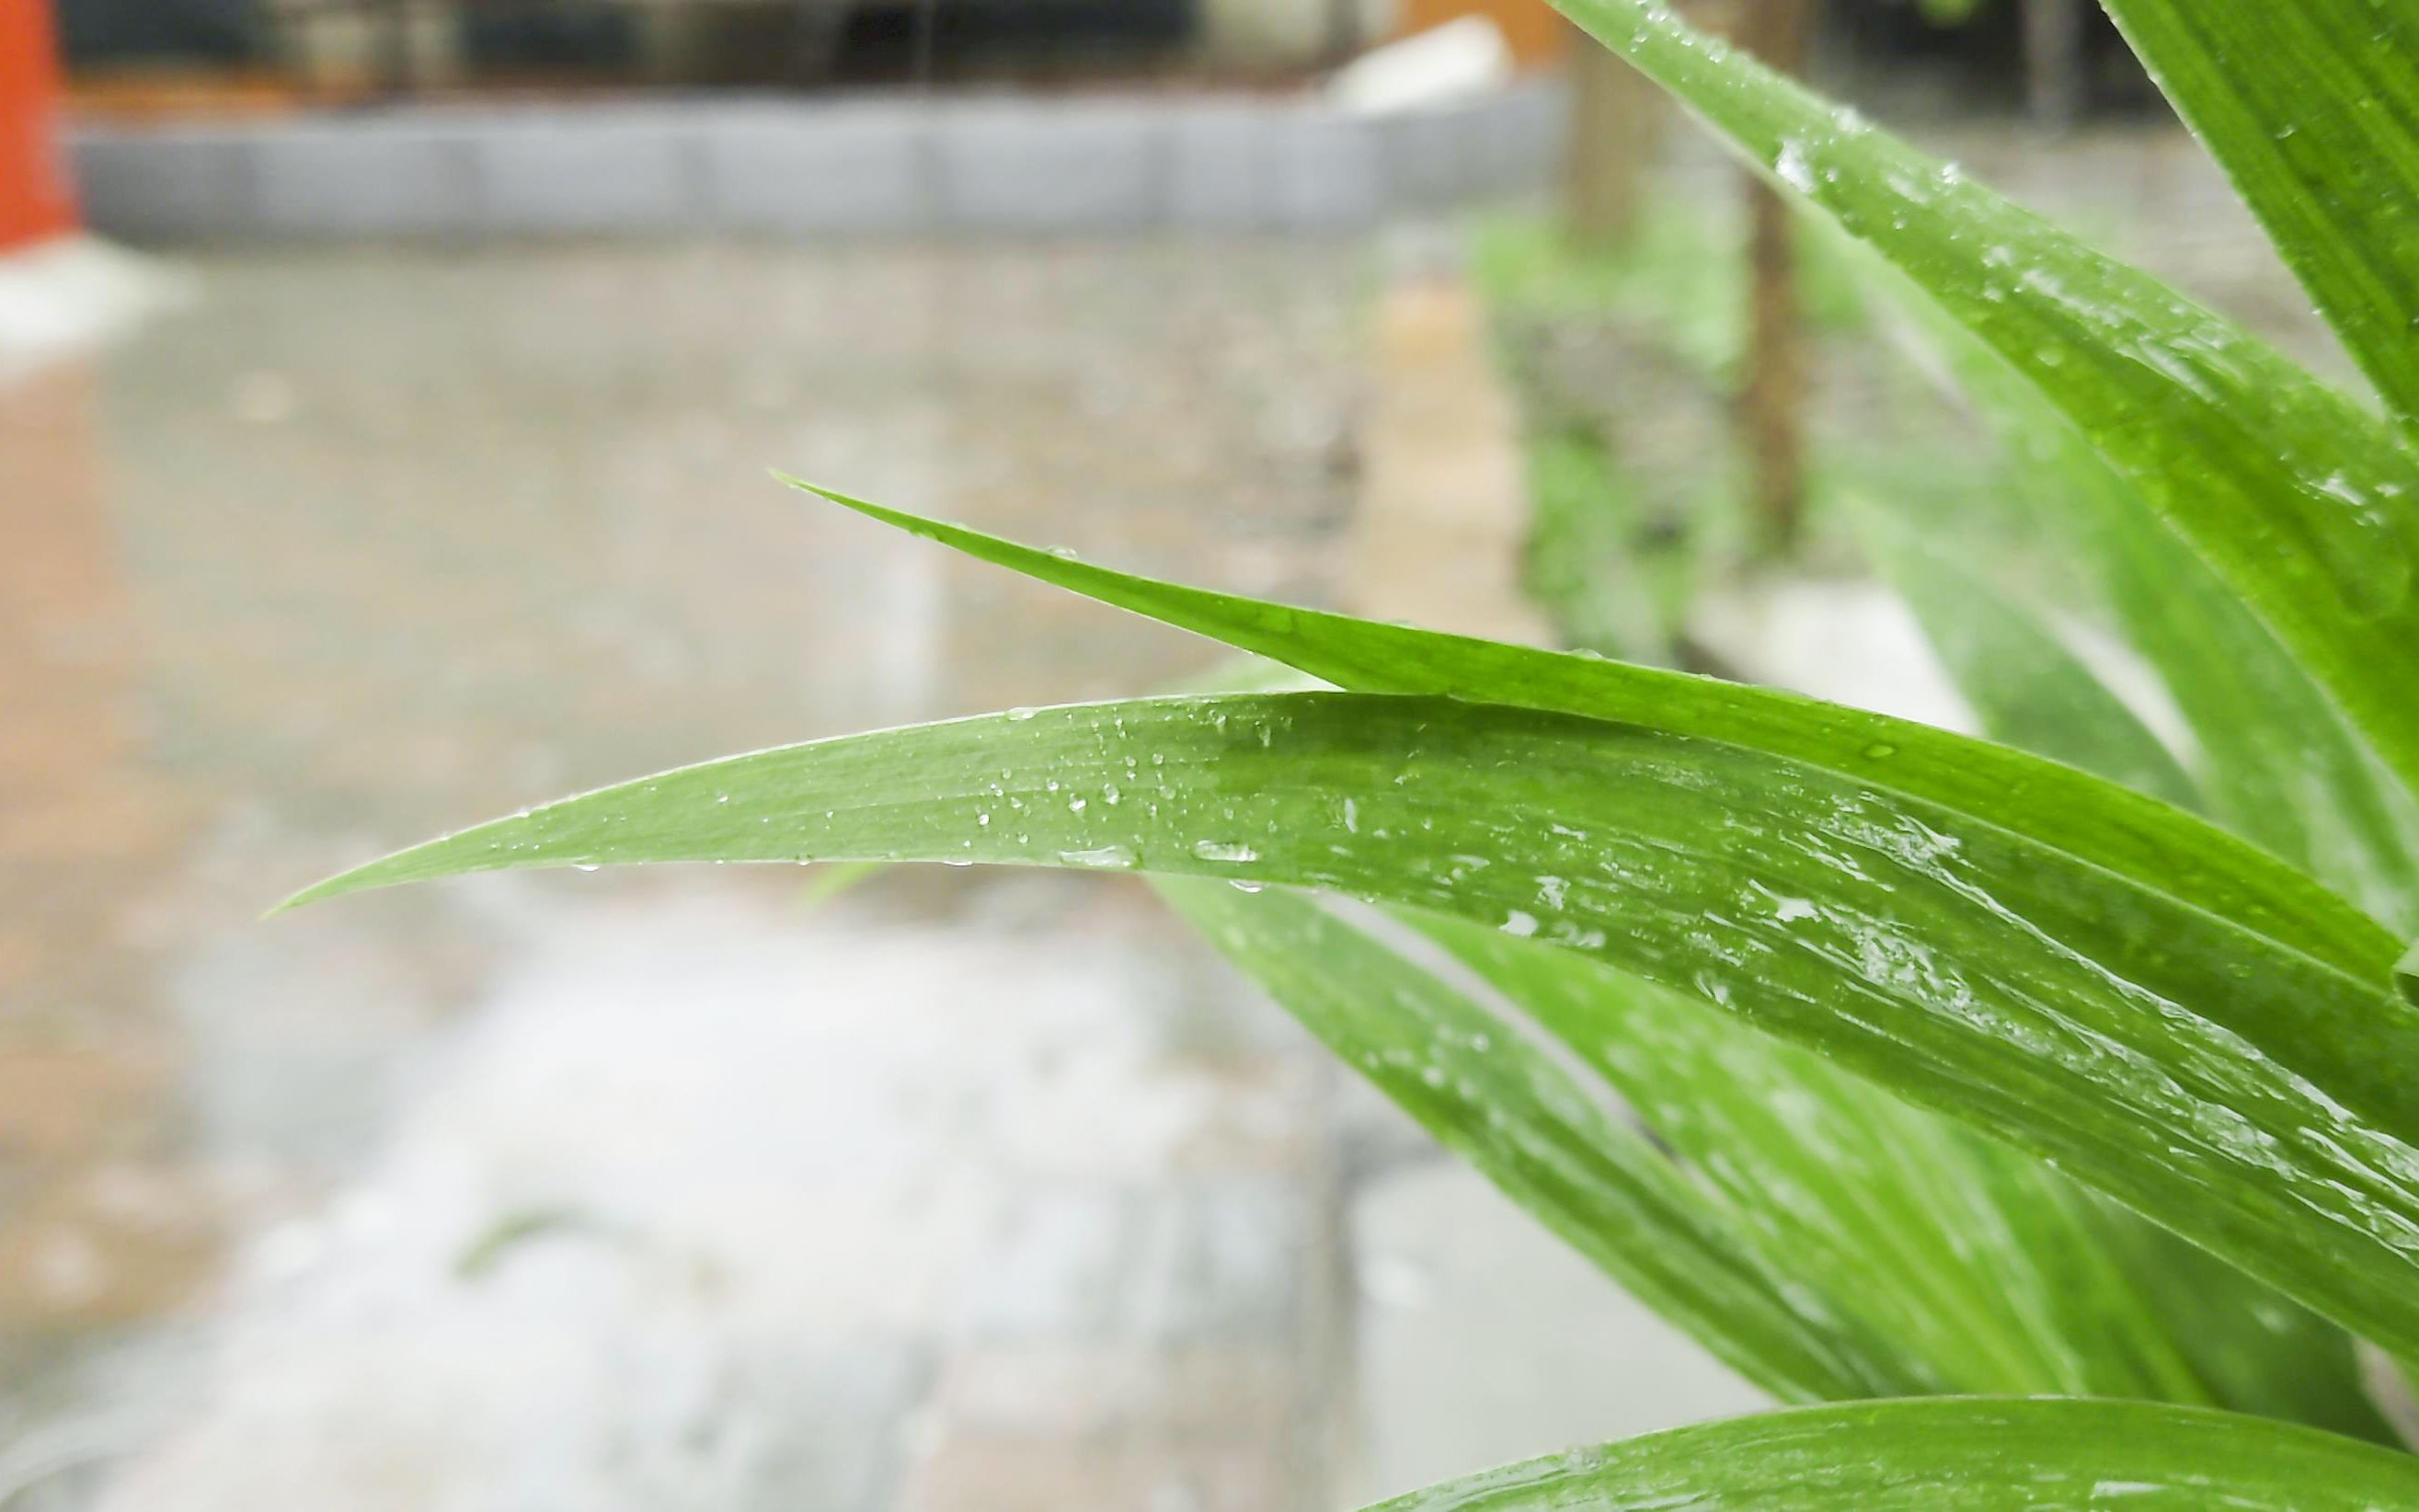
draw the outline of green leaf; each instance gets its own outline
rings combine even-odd
[[[2058,760],[2186,809],[2200,807],[2194,781],[2158,738],[2040,618],[1942,551],[1933,550],[1903,524],[1868,507],[1861,511],[1863,539],[1891,585],[1913,609],[1930,642],[1992,738]]]
[[[1430,698],[1313,693],[1127,702],[1035,711],[837,739],[705,764],[539,808],[388,857],[299,894],[294,902],[425,877],[515,867],[680,860],[932,859],[1153,871],[1308,887],[1450,914],[1563,946],[1713,1001],[1903,1093],[2040,1155],[2397,1352],[2418,1353],[2419,1088],[2400,1070],[2419,1061],[2419,1015],[2393,997],[2383,967],[2359,979],[2042,843],[1837,773],[1707,739],[1534,710]],[[2198,822],[2155,808],[2187,840]]]
[[[2194,736],[2194,777],[2212,819],[2324,882],[2401,932],[2419,929],[2419,814],[2304,668],[2042,396],[1962,331],[1935,318],[1927,332],[2013,457],[2013,498],[2025,532],[2048,542],[2126,642],[2153,666]],[[1933,537],[1973,538],[1972,522],[1929,515],[1918,527]],[[2042,736],[1995,731],[2021,746]]]
[[[2097,1226],[2109,1256],[2136,1277],[2134,1295],[2143,1300],[2165,1337],[2181,1352],[2216,1405],[2236,1412],[2288,1420],[2400,1448],[2403,1441],[2370,1398],[2354,1340],[2342,1330],[2197,1247],[2103,1202]]]
[[[1743,1375],[1785,1400],[1985,1392],[2116,1396],[2237,1407],[2208,1390],[2154,1317],[2155,1285],[2128,1276],[2106,1226],[2149,1227],[2105,1209],[2027,1156],[1978,1136],[1725,1014],[1584,957],[1434,914],[1407,911],[1376,930],[1281,888],[1248,893],[1198,879],[1156,880],[1170,905],[1326,1044],[1508,1196]],[[2349,1338],[2229,1270],[2208,1288],[2245,1317],[2303,1319],[2328,1335],[2276,1340],[2282,1359],[2238,1349],[2226,1364],[2265,1365],[2257,1400],[2268,1414],[2339,1426],[2341,1403],[2329,1394],[2304,1403],[2312,1362],[2352,1364]],[[1668,1205],[1572,1200],[1575,1182],[1538,1180],[1534,1150],[1566,1151],[1573,1136]],[[1748,1304],[1708,1307],[1688,1287],[1740,1264],[1771,1280]],[[1597,1079],[1584,1086],[1523,1041],[1542,1030]],[[1792,1346],[1757,1311],[1773,1310],[1817,1342]],[[1609,1088],[1644,1125],[1601,1116],[1595,1103]],[[1806,1355],[1857,1364],[1815,1379],[1798,1362]],[[2230,1333],[2212,1306],[2193,1319],[2203,1335]],[[1447,980],[1456,964],[1493,1004]],[[2391,1440],[2372,1412],[2355,1430]],[[1265,675],[1226,687],[1273,687]]]
[[[1737,746],[1809,764],[1876,790],[1940,805],[1968,820],[2017,833],[2365,978],[2380,981],[2402,942],[2330,892],[2257,848],[2180,815],[2170,807],[2039,757],[1896,718],[1719,680],[1389,625],[1155,581],[789,480],[804,490],[979,559],[1284,663],[1339,687],[1368,692],[1428,693],[1589,716]]]
[[[1457,920],[1429,917],[1417,925],[1607,1082],[1711,1190],[1784,1273],[1922,1364],[1925,1395],[1993,1393],[2119,1396],[2206,1404],[2211,1400],[2098,1232],[2087,1197],[2030,1158],[1909,1105],[1857,1076],[1629,976]]]
[[[2419,12],[2406,0],[2294,0],[2289,4],[2212,4],[2189,0],[2105,0],[2106,8],[2178,111],[2217,158],[2334,329],[2407,427],[2419,416]]]
[[[2419,1506],[2419,1458],[2296,1426],[2202,1410],[2127,1402],[1951,1398],[1804,1409],[1687,1427],[1498,1470],[1384,1503],[1379,1512],[1609,1512],[1652,1507],[1765,1512],[2373,1512]]]
[[[1918,0],[1918,7],[1925,19],[1935,25],[1949,26],[1961,24],[1972,19],[1980,7],[1982,0]]]
[[[1272,888],[1250,896],[1215,881],[1163,877],[1155,884],[1171,906],[1309,1030],[1487,1179],[1626,1288],[1754,1383],[1786,1401],[1855,1398],[1930,1390],[1932,1372],[1770,1262],[1753,1235],[1687,1179],[1636,1128],[1610,1116],[1595,1094],[1522,1038],[1519,1030],[1366,933],[1298,894]]]
[[[878,872],[881,869],[876,863],[851,863],[818,869],[812,872],[800,891],[798,904],[807,909],[819,908]]]
[[[2380,906],[2406,909],[2411,898],[2390,825],[2366,824],[2382,800],[2373,764],[2274,642],[2093,455],[2061,443],[2064,423],[2050,416],[2048,434],[2038,433],[2022,506],[2027,526],[2055,533],[2065,526],[2107,576],[2124,624],[2149,646],[2200,742],[2199,756],[2234,826],[2370,895]],[[2114,1305],[2097,1330],[2111,1339],[2155,1319],[2166,1348],[2182,1355],[2215,1406],[2302,1422],[2388,1444],[2399,1442],[2365,1391],[2353,1340],[2340,1329],[2202,1251],[2112,1207],[2075,1214],[2095,1235],[2087,1247],[2133,1272],[2130,1305]],[[1867,533],[1995,736],[2137,786],[2180,780],[2190,797],[2191,778],[2165,776],[2149,733],[2027,615],[1896,523]],[[2110,1296],[2115,1288],[2076,1287],[2068,1297]],[[2193,1399],[2166,1392],[2084,1393]],[[2009,384],[1981,384],[2005,402]],[[1954,535],[1960,521],[1936,522]]]
[[[1638,487],[1618,464],[1605,438],[1578,430],[1532,437],[1526,447],[1526,479],[1532,523],[1522,571],[1526,594],[1549,615],[1568,643],[1638,661],[1667,663],[1690,587],[1687,554],[1637,548]]]
[[[1621,973],[1431,915],[1420,926],[1605,1079],[1696,1172],[1728,1196],[1739,1222],[1762,1239],[1776,1268],[1925,1363],[1935,1382],[1926,1392],[2118,1396],[2256,1412],[2391,1444],[2396,1437],[2365,1395],[2352,1340],[2340,1329],[2145,1221],[2098,1201],[2017,1151],[1970,1134],[1827,1063]]]
[[[1957,173],[1678,22],[1659,0],[1556,0],[1564,12],[1691,106],[1742,152],[1873,249],[2040,389],[2263,618],[2363,729],[2407,784],[2419,773],[2419,603],[2412,591],[2419,558],[2419,464],[2389,428],[2273,349],[2139,270],[2101,255]]]
[[[2393,1443],[2396,1436],[2365,1397],[2351,1340],[2340,1330],[2193,1247],[2089,1196],[2034,1162],[1700,1004],[1585,958],[1433,914],[1403,913],[1398,929],[1376,930],[1281,888],[1248,894],[1210,881],[1158,879],[1170,904],[1306,1027],[1521,1206],[1742,1374],[1785,1400],[1989,1392],[2117,1396],[2228,1407]],[[1407,947],[1424,933],[1495,995],[1475,997]],[[1523,1039],[1542,1029],[1602,1082],[1583,1085]],[[1608,1088],[1648,1127],[1604,1116],[1595,1103]]]

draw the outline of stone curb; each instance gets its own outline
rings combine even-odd
[[[780,236],[1115,236],[1163,232],[1330,233],[1532,188],[1548,181],[1561,147],[1562,90],[1531,80],[1474,102],[1380,116],[1351,116],[1312,100],[1265,100],[1201,97],[1067,100],[993,96],[923,101],[858,98],[809,103],[679,100],[609,106],[496,108],[422,106],[231,124],[81,125],[68,146],[92,228],[127,240],[429,239],[740,233]]]

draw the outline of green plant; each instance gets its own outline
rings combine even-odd
[[[1918,0],[1918,8],[1927,21],[1938,26],[1955,26],[1970,21],[1982,8],[1983,0]]]
[[[1402,1507],[2419,1507],[2419,1473],[2365,1392],[2355,1336],[2385,1357],[2419,1358],[2419,1020],[2395,987],[2414,909],[2408,795],[2419,772],[2419,11],[2407,0],[2300,0],[2289,6],[2107,0],[2110,10],[2238,184],[2383,399],[2383,419],[2215,316],[1680,24],[1652,0],[1563,0],[1564,8],[1907,279],[1957,332],[2000,413],[2043,446],[2043,486],[2103,563],[2107,595],[2200,737],[2190,771],[2145,768],[2138,735],[2096,701],[2098,735],[2059,753],[2155,781],[2218,822],[2044,756],[1763,689],[1371,623],[1149,580],[817,489],[824,498],[998,564],[1270,657],[1340,688],[1166,698],[1006,714],[775,749],[667,773],[512,816],[372,863],[294,899],[491,868],[670,860],[958,860],[1138,871],[1316,1032],[1559,1233],[1756,1381],[1804,1408],[1517,1467],[1408,1499]],[[2010,644],[2049,679],[2088,673],[1986,633],[1962,660],[1979,677]],[[1993,710],[2011,739],[2065,702],[2026,695]],[[1362,899],[1379,913],[1332,911],[1313,892]],[[1600,1086],[1619,1091],[1638,1121],[1605,1112]]]
[[[1744,224],[1686,195],[1651,208],[1628,241],[1608,249],[1579,244],[1545,217],[1497,216],[1478,224],[1471,239],[1471,278],[1489,313],[1498,362],[1525,424],[1525,476],[1533,517],[1524,584],[1566,645],[1667,666],[1679,663],[1689,609],[1704,587],[1764,554],[1736,411],[1748,350],[1749,258]],[[1874,339],[1857,260],[1836,235],[1800,235],[1797,279],[1810,340],[1870,347]],[[1818,470],[1809,517],[1817,557],[1827,555],[1829,478]],[[1900,382],[1929,413],[1942,402],[1918,383]]]

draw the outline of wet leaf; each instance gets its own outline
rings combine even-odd
[[[1777,691],[1650,668],[1378,623],[1168,583],[1067,558],[792,480],[807,491],[979,559],[1287,664],[1342,687],[1377,692],[1434,693],[1610,719],[1768,752],[2023,835],[2361,976],[2381,979],[2401,941],[2309,878],[2255,847],[2180,816],[2170,807],[2036,756],[1906,721]]]
[[[1878,253],[2039,389],[2273,629],[2363,730],[2407,784],[2419,777],[2419,464],[2389,427],[2265,345],[2140,270],[2103,256],[1925,155],[1679,22],[1660,0],[1556,0],[1562,11],[1687,103],[1745,156]]]
[[[1581,957],[1434,915],[1346,917],[1283,887],[1246,894],[1214,882],[1163,877],[1155,885],[1173,908],[1324,1043],[1480,1173],[1631,1292],[1754,1382],[1786,1401],[1984,1392],[2114,1396],[2251,1410],[2389,1443],[2394,1435],[2363,1396],[2351,1341],[2338,1330],[2139,1220],[2107,1209],[2026,1156],[1981,1138],[1727,1016]],[[1540,1051],[1541,1032],[1569,1054]],[[1455,960],[1475,975],[1452,980]]]
[[[2363,1396],[2352,1341],[2339,1329],[2134,1216],[2110,1208],[2026,1155],[1903,1103],[1872,1083],[1620,971],[1429,915],[1419,926],[1605,1080],[1763,1243],[1775,1268],[1888,1339],[1933,1375],[1926,1392],[2113,1395],[2257,1412],[2391,1443],[2395,1435]]]
[[[2100,1203],[2097,1229],[2110,1257],[2129,1271],[2152,1319],[2183,1355],[2215,1404],[2227,1410],[2294,1421],[2401,1448],[2403,1441],[2369,1395],[2356,1342],[2346,1332],[2207,1253],[2111,1204]]]
[[[2122,1396],[2258,1412],[2389,1443],[2398,1440],[2367,1398],[2350,1336],[2273,1289],[2055,1175],[2027,1155],[1979,1136],[1733,1018],[1589,959],[1433,914],[1404,912],[1392,933],[1343,918],[1284,888],[1247,894],[1199,880],[1159,879],[1159,890],[1221,950],[1337,1053],[1515,1200],[1743,1374],[1786,1400],[1884,1395],[1992,1392]],[[1524,1170],[1527,1151],[1576,1132],[1626,1171],[1664,1152],[1677,1157],[1698,1197],[1681,1225],[1641,1207],[1580,1201]],[[1870,1362],[1810,1392],[1797,1356],[1776,1347],[1751,1303],[1735,1315],[1674,1295],[1656,1266],[1690,1277],[1708,1225],[1723,1253],[1779,1280],[1777,1306],[1822,1343],[1813,1358]],[[1263,662],[1204,686],[1271,692],[1302,684]],[[1547,1033],[1601,1082],[1580,1086],[1525,1043]],[[1405,931],[1423,934],[1467,972],[1459,986],[1439,973],[1445,958],[1405,949]],[[1630,1112],[1630,1119],[1576,1116],[1609,1088]]]
[[[1756,1384],[1785,1400],[1809,1401],[1903,1394],[1931,1389],[1938,1378],[1924,1363],[1859,1323],[1766,1254],[1755,1236],[1588,1088],[1524,1039],[1520,1030],[1360,927],[1284,888],[1245,894],[1214,881],[1163,877],[1156,885],[1171,906],[1326,1045],[1407,1111],[1442,1143],[1630,1291]]]
[[[1614,1512],[1636,1508],[1753,1509],[1757,1512],[2202,1512],[2220,1506],[2244,1512],[2371,1512],[2419,1505],[2419,1458],[2303,1427],[2204,1410],[2127,1402],[1951,1398],[1804,1409],[1684,1428],[1498,1470],[1387,1502],[1372,1512]]]
[[[1338,1054],[1510,1196],[1714,1352],[1783,1399],[1860,1396],[1854,1374],[1813,1395],[1742,1319],[1676,1304],[1633,1271],[1662,1260],[1688,1273],[1690,1245],[1711,1222],[1725,1250],[1781,1280],[1781,1306],[1837,1357],[1887,1362],[1891,1394],[1991,1393],[2103,1395],[2225,1407],[2396,1444],[2397,1436],[2368,1399],[2352,1338],[2278,1292],[2001,1146],[1704,1006],[1589,959],[1430,913],[1404,912],[1392,933],[1334,916],[1285,888],[1246,895],[1212,883],[1162,878],[1157,887],[1208,938]],[[1541,1119],[1550,1132],[1580,1128],[1610,1154],[1633,1164],[1647,1133],[1716,1211],[1679,1230],[1566,1200],[1519,1171],[1500,1147],[1529,1147]],[[1570,1118],[1558,1111],[1609,1090],[1642,1123]],[[1579,1086],[1525,1044],[1544,1032],[1601,1083]],[[1290,685],[1261,665],[1221,685],[1271,691]],[[1445,957],[1406,949],[1405,931],[1425,935]],[[1456,963],[1468,975],[1458,986],[1438,969]]]
[[[2418,1353],[2419,1090],[2400,1070],[2419,1061],[2419,1014],[2394,997],[2384,967],[2357,978],[2031,839],[1817,766],[1705,739],[1536,710],[1432,698],[1309,693],[1159,700],[1033,711],[824,741],[705,764],[529,810],[389,857],[304,891],[296,903],[391,883],[515,867],[684,860],[928,859],[1151,871],[1316,888],[1449,914],[1589,955],[1714,1002],[1899,1091],[2051,1161],[2392,1350]],[[2199,822],[2161,807],[2166,829],[2190,840]]]
[[[2210,4],[2180,0],[2106,0],[2106,8],[2168,98],[2225,168],[2330,323],[2407,427],[2419,416],[2419,10],[2404,0],[2296,0],[2290,4]]]
[[[2041,395],[1970,337],[1944,320],[1931,320],[1926,333],[2012,455],[2013,501],[2026,531],[2052,545],[2087,599],[2097,599],[2109,625],[2155,671],[2191,733],[2193,777],[2209,817],[2322,881],[2399,932],[2419,929],[2419,813],[2309,671]],[[1971,542],[1973,522],[1926,516],[1920,527],[1937,543]],[[2037,722],[1993,732],[2013,744],[2044,750],[2048,733]],[[2085,768],[2114,776],[2110,767],[2070,751]]]
[[[1923,1363],[1925,1395],[1987,1393],[2113,1395],[2203,1403],[2210,1400],[2093,1231],[2083,1196],[2031,1159],[1907,1104],[1864,1080],[1639,979],[1456,920],[1432,918],[1423,926],[1436,941],[1606,1080],[1789,1276]]]
[[[2179,806],[2197,810],[2200,798],[2192,779],[2149,729],[2053,631],[2042,615],[2002,593],[1944,551],[1934,550],[1899,520],[1867,508],[1860,533],[1891,585],[1914,611],[1930,643],[1993,739],[2067,763]]]

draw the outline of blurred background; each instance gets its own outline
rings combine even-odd
[[[388,848],[569,790],[754,746],[991,708],[1151,691],[1216,665],[1210,647],[960,562],[774,486],[768,466],[1124,566],[1257,594],[1737,674],[1968,725],[1867,523],[1957,515],[1959,547],[2031,571],[2019,483],[1861,270],[1534,0],[0,0],[0,1509],[815,1507],[832,1512],[1332,1509],[1518,1456],[1742,1410],[1756,1399],[1362,1090],[1126,880],[900,868],[836,891],[812,870],[494,876],[258,918],[292,887]],[[1683,9],[2326,364],[2334,358],[2245,217],[2083,0],[1710,0]]]

